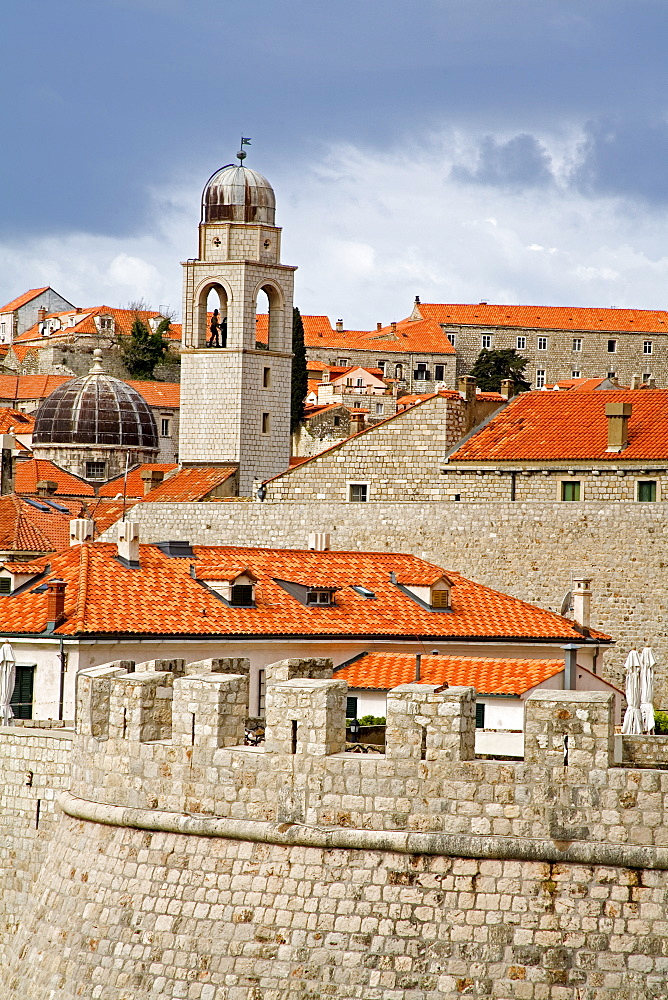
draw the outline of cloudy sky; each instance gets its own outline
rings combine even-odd
[[[668,4],[663,0],[343,0],[327,3],[310,0],[23,0],[2,5],[0,192],[0,299],[6,301],[27,288],[49,283],[74,303],[123,305],[139,297],[180,310],[180,261],[195,254],[200,190],[212,170],[233,159],[242,134],[253,138],[247,163],[265,174],[275,186],[285,262],[298,265],[296,299],[303,312],[325,313],[357,329],[405,317],[417,293],[423,300],[668,307]]]

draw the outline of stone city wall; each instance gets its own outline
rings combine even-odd
[[[668,518],[665,505],[616,502],[550,503],[381,502],[365,504],[311,500],[269,503],[229,502],[222,504],[155,504],[133,507],[133,518],[139,522],[142,542],[186,537],[194,544],[306,548],[310,531],[330,532],[332,549],[407,552],[539,606],[559,612],[574,575],[590,575],[592,580],[592,626],[612,635],[617,645],[604,653],[604,674],[616,683],[622,682],[624,661],[630,648],[651,644],[657,658],[657,705],[668,705],[665,665],[668,661],[665,595],[668,591]],[[101,540],[115,540],[113,526]]]
[[[373,757],[342,753],[345,683],[321,678],[321,667],[278,665],[273,677],[294,675],[268,689],[266,748],[235,748],[247,676],[242,662],[205,661],[189,676],[176,662],[142,665],[133,675],[117,664],[82,674],[73,793],[65,793],[52,845],[12,943],[4,997],[116,1000],[274,1000],[453,1000],[462,996],[514,1000],[660,1000],[668,988],[665,912],[668,900],[668,836],[663,819],[668,772],[614,766],[610,694],[543,691],[527,701],[526,759],[515,763],[472,760],[475,717],[472,689],[408,685],[393,690],[388,705],[387,752]],[[174,696],[170,735],[165,731],[167,690]]]

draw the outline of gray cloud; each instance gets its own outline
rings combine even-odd
[[[491,135],[485,136],[479,146],[476,166],[472,169],[461,164],[453,166],[451,173],[452,180],[515,189],[529,187],[541,187],[551,184],[553,177],[550,166],[550,158],[546,150],[534,136],[522,132],[507,141],[499,141]]]
[[[665,203],[668,199],[668,125],[664,122],[649,122],[636,119],[630,120],[602,119],[588,122],[585,127],[585,137],[580,150],[581,156],[580,163],[571,176],[571,183],[583,193],[592,196],[608,194],[639,198],[652,202]]]

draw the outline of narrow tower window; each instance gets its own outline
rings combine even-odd
[[[262,434],[270,434],[270,415],[267,411],[262,414]]]

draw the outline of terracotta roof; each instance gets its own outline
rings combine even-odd
[[[50,286],[45,286],[43,287],[29,290],[8,303],[0,309],[0,313],[13,312],[48,290]]]
[[[51,561],[50,577],[66,580],[65,619],[56,634],[72,635],[85,633],[162,635],[295,636],[379,637],[402,639],[546,642],[586,641],[568,620],[450,572],[452,612],[436,612],[425,609],[390,580],[390,572],[417,585],[443,570],[412,555],[380,552],[325,552],[194,545],[194,557],[169,558],[155,545],[140,545],[139,568],[128,569],[117,560],[115,544],[88,543],[56,552]],[[0,633],[41,633],[46,627],[47,601],[45,593],[27,593],[0,599]],[[254,608],[231,608],[194,577],[209,577],[239,566],[248,567],[258,579]],[[305,606],[275,581],[314,578],[337,590],[334,606]],[[375,599],[366,599],[352,587],[362,586],[375,593]],[[606,641],[607,637],[592,631],[594,641]]]
[[[521,394],[450,455],[450,462],[481,461],[487,462],[506,461],[587,460],[616,463],[633,460],[668,460],[668,390],[612,390],[608,391],[569,392],[535,391]],[[629,444],[619,453],[607,452],[608,439],[606,405],[613,402],[631,403],[632,407],[628,428]]]
[[[142,471],[149,470],[162,471],[166,475],[178,469],[178,465],[174,463],[144,463],[129,470],[126,484],[124,474],[118,476],[101,486],[98,490],[98,497],[114,497],[125,492],[126,497],[144,498],[144,481],[141,477]]]
[[[69,508],[63,512],[48,504],[38,501],[39,507],[14,494],[0,496],[0,549],[11,551],[21,551],[49,553],[69,545],[69,522],[73,514]]]
[[[40,342],[66,336],[90,334],[88,335],[99,335],[95,322],[95,316],[108,316],[113,318],[115,324],[114,335],[129,335],[134,321],[137,316],[147,324],[149,320],[159,317],[163,318],[159,312],[152,310],[141,310],[121,309],[104,305],[76,310],[71,309],[63,312],[47,314],[47,318],[74,317],[75,321],[73,325],[66,325],[45,337],[39,333],[39,323],[35,324],[17,337],[14,342],[24,342],[36,339]],[[181,339],[181,325],[172,323],[166,336],[168,340],[177,341]]]
[[[421,353],[434,353],[455,355],[456,351],[447,338],[446,334],[435,320],[429,318],[418,321],[405,320],[397,323],[396,332],[389,326],[373,331],[355,331],[324,333],[322,337],[305,332],[306,347],[334,349],[342,352],[363,350],[372,351],[378,358],[386,354],[414,352]]]
[[[420,303],[417,308],[422,316],[442,324],[541,329],[624,332],[668,332],[668,311],[612,308],[477,304],[448,304]]]
[[[237,471],[235,467],[195,467],[182,469],[166,479],[143,498],[143,502],[195,502],[205,500],[211,492],[221,485]]]
[[[0,562],[0,566],[13,574],[24,573],[22,574],[36,575],[42,572],[48,564],[48,559],[45,557],[23,562],[6,561]]]
[[[26,434],[30,434],[34,427],[35,419],[33,415],[26,414],[21,411],[8,407],[0,407],[0,434],[5,434],[11,432]]]
[[[459,656],[443,655],[421,655],[420,683],[438,685],[446,682],[451,686],[472,686],[479,694],[498,695],[503,694],[521,696],[534,687],[564,670],[564,659],[545,659]],[[361,688],[388,690],[402,684],[415,683],[416,655],[400,653],[368,653],[335,671],[335,678],[346,680],[350,688]]]
[[[37,483],[44,480],[51,480],[58,484],[57,494],[63,494],[69,496],[95,496],[95,490],[91,484],[60,468],[50,461],[42,459],[29,459],[17,463],[15,479],[15,489],[18,494],[37,494]]]
[[[605,377],[603,378],[574,378],[561,380],[554,384],[544,388],[547,389],[553,389],[573,391],[588,391],[597,389],[604,383],[610,381]],[[622,389],[627,387],[618,387]]]
[[[179,383],[150,381],[139,381],[123,380],[141,394],[148,404],[155,407],[178,408],[180,405],[180,387]]]
[[[330,321],[327,316],[313,315],[302,315],[301,317],[304,330],[305,340],[311,337],[317,337],[320,331],[325,338],[332,334],[332,329]],[[261,343],[268,343],[268,314],[261,313],[256,315],[256,340]]]
[[[47,342],[38,342],[40,343],[22,345],[14,342],[9,348],[19,362],[23,363],[27,355],[48,346]]]
[[[0,374],[0,400],[9,400],[13,401],[24,400],[38,400],[47,397],[56,388],[71,378],[71,376],[55,375],[29,375],[19,376]]]

